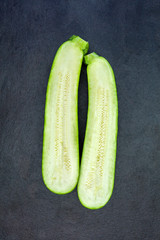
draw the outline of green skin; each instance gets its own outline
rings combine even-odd
[[[87,64],[88,88],[89,100],[86,131],[84,143],[81,163],[80,176],[77,189],[78,193],[79,200],[84,207],[91,209],[97,209],[101,208],[106,205],[110,198],[112,194],[114,185],[115,167],[116,159],[117,139],[118,127],[118,103],[116,86],[114,74],[112,69],[110,65],[106,59],[102,57],[99,57],[96,53],[92,53],[85,56],[84,59],[85,64]],[[110,106],[108,111],[108,115],[105,115],[107,111],[101,107],[105,101],[107,107]],[[107,98],[103,90],[108,89],[109,97]],[[101,92],[101,97],[98,97],[99,95],[95,93],[102,91]],[[104,128],[108,123],[109,127]],[[101,128],[105,131],[101,131],[101,136],[100,133]],[[95,112],[99,112],[99,116],[97,113],[97,116]],[[107,118],[105,120],[105,116],[110,116]],[[103,141],[101,141],[105,139],[105,145]]]
[[[43,142],[42,163],[42,177],[47,188],[51,191],[57,194],[65,194],[71,192],[77,184],[79,173],[79,154],[78,131],[78,89],[80,73],[84,54],[86,54],[90,44],[77,36],[72,36],[68,41],[63,43],[58,50],[54,59],[51,70],[48,83],[46,95]]]

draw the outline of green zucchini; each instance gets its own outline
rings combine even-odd
[[[85,56],[84,60],[87,65],[88,87],[89,102],[88,107],[87,123],[82,156],[81,166],[78,187],[78,193],[79,199],[82,205],[90,209],[97,209],[103,207],[109,200],[112,194],[114,183],[116,153],[117,143],[118,121],[118,105],[116,85],[113,71],[110,65],[106,59],[94,53],[92,53]]]
[[[72,36],[69,40],[63,43],[58,50],[54,59],[51,70],[48,83],[46,96],[44,126],[43,141],[42,166],[42,174],[44,182],[47,188],[53,192],[59,194],[65,194],[72,191],[75,187],[77,183],[79,175],[79,153],[78,130],[78,112],[77,108],[78,96],[78,87],[81,68],[84,54],[86,54],[89,46],[87,42],[77,36]]]

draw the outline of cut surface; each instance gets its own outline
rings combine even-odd
[[[88,78],[89,98],[88,114],[87,119],[87,124],[81,163],[80,177],[78,187],[78,195],[81,202],[85,207],[92,209],[96,209],[104,206],[108,201],[112,193],[113,189],[114,182],[115,162],[116,155],[117,133],[117,125],[118,111],[117,94],[114,75],[111,67],[107,61],[103,58],[96,55],[92,55],[94,59],[88,55],[85,60],[88,64],[87,71]],[[91,62],[87,62],[91,60]]]
[[[45,111],[45,119],[44,128],[43,147],[42,170],[43,179],[47,187],[52,191],[59,194],[64,194],[70,192],[76,186],[79,173],[79,161],[78,138],[78,128],[77,105],[77,99],[79,78],[83,55],[83,51],[78,47],[77,43],[70,41],[66,41],[59,49],[54,60],[50,75],[47,89]]]

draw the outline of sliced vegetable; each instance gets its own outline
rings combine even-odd
[[[42,165],[42,173],[44,182],[48,189],[58,194],[65,194],[73,190],[77,183],[79,172],[79,154],[78,131],[78,109],[77,111],[78,87],[81,67],[84,54],[86,54],[89,46],[87,42],[77,36],[72,36],[69,40],[61,45],[55,57],[51,70],[48,83],[46,97],[43,144]]]
[[[118,116],[118,106],[116,86],[114,74],[112,69],[109,63],[105,58],[101,57],[94,53],[85,56],[84,60],[87,65],[88,86],[89,100],[87,123],[84,144],[81,163],[80,176],[78,186],[78,195],[81,202],[85,207],[92,209],[97,209],[103,207],[107,203],[111,196],[113,190],[115,171],[116,150],[117,144]]]

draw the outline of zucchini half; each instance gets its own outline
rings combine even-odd
[[[88,50],[89,44],[78,36],[72,36],[69,40],[63,43],[58,50],[54,59],[51,70],[48,83],[46,96],[44,126],[43,143],[42,164],[42,174],[44,182],[47,188],[53,192],[59,194],[65,194],[72,191],[76,186],[79,175],[79,153],[78,130],[78,89],[80,73],[84,54],[86,54]]]
[[[106,59],[94,53],[84,56],[84,61],[87,65],[88,87],[89,103],[88,108],[87,123],[81,162],[80,176],[78,186],[78,196],[82,205],[90,209],[97,209],[103,207],[109,200],[112,194],[114,183],[117,141],[118,123],[118,105],[116,85],[113,71],[110,65]]]

